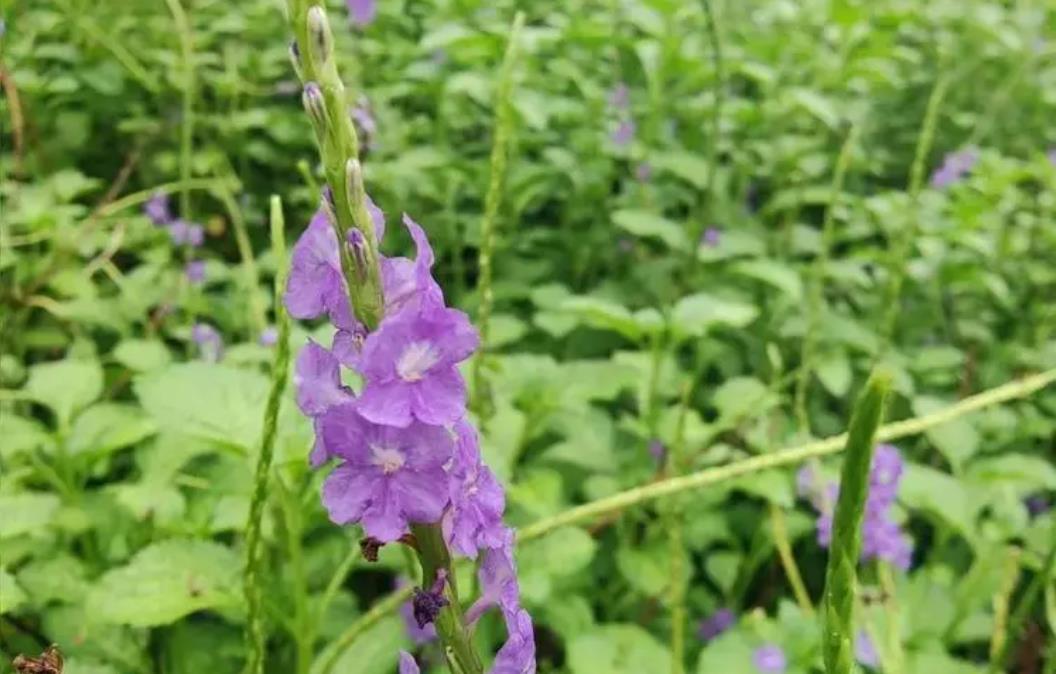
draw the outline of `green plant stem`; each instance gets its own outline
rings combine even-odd
[[[1021,630],[1044,587],[1050,583],[1056,564],[1056,537],[1050,544],[1048,551],[1040,567],[1032,578],[1026,589],[1021,596],[1008,622],[1006,639],[997,657],[992,662],[990,671],[995,674],[1002,671],[1007,671],[1005,666],[1008,660],[1012,646],[1016,644]]]
[[[227,184],[216,178],[199,178],[195,179],[182,180],[166,183],[144,190],[129,194],[99,208],[95,215],[97,217],[108,217],[129,208],[144,203],[157,193],[167,194],[178,191],[187,190],[199,190],[214,191],[220,188],[227,189],[239,189],[240,185],[236,183]]]
[[[455,579],[455,572],[439,524],[417,525],[410,526],[416,541],[419,560],[422,570],[422,587],[429,588],[435,583],[440,572],[446,573],[445,592],[448,603],[441,611],[435,622],[437,631],[442,637],[449,666],[452,672],[459,674],[483,674],[483,666],[473,646],[470,632],[464,622]]]
[[[246,633],[249,653],[246,668],[247,674],[261,674],[263,670],[265,647],[265,637],[261,605],[261,525],[275,443],[278,416],[287,381],[290,354],[289,343],[290,322],[282,301],[286,278],[284,223],[279,196],[271,196],[271,244],[278,271],[274,282],[276,320],[279,334],[272,366],[272,380],[265,410],[261,445],[254,474],[254,485],[246,528],[244,590],[248,609]]]
[[[800,573],[791,546],[783,511],[775,504],[770,504],[770,511],[771,528],[774,538],[774,542],[784,571],[799,606],[806,615],[813,615],[814,607]]]
[[[715,87],[714,102],[711,110],[708,167],[708,175],[706,176],[705,197],[709,201],[709,206],[713,206],[715,181],[718,171],[718,163],[721,134],[721,122],[725,96],[725,77],[721,35],[718,25],[716,14],[712,5],[712,0],[702,0],[702,5],[706,16],[708,35],[712,50],[712,64],[715,75]],[[705,224],[700,222],[700,231],[695,232],[694,242],[698,240]]]
[[[800,431],[806,436],[810,436],[810,424],[807,409],[807,395],[812,376],[818,329],[824,310],[824,286],[835,233],[835,214],[859,130],[859,124],[852,124],[841,146],[836,162],[830,189],[830,200],[823,219],[819,252],[810,270],[806,322],[801,348],[800,364],[794,398],[794,406]]]
[[[497,222],[503,197],[510,139],[513,133],[514,119],[512,107],[513,76],[518,53],[519,36],[524,20],[524,14],[517,11],[510,31],[507,48],[501,67],[496,93],[494,117],[494,133],[490,156],[489,185],[485,200],[484,216],[481,225],[481,243],[478,255],[479,276],[478,281],[479,308],[477,322],[480,335],[480,348],[472,364],[473,398],[471,405],[482,422],[491,414],[484,374],[484,363],[488,350],[490,331],[490,319],[494,301],[492,283],[492,262],[496,241]]]
[[[838,453],[843,448],[848,436],[842,435],[779,450],[718,467],[705,469],[685,476],[658,481],[575,507],[557,515],[537,521],[518,532],[517,541],[521,543],[543,537],[562,527],[589,521],[608,514],[667,496],[719,483],[751,473],[799,463],[812,458]],[[975,411],[1013,400],[1024,398],[1056,381],[1056,367],[1044,372],[1002,385],[964,399],[957,403],[927,415],[881,426],[876,433],[876,441],[887,441],[917,434]],[[406,587],[395,591],[377,603],[339,636],[320,673],[329,674],[342,654],[359,636],[410,597],[412,588]]]
[[[320,629],[329,607],[345,579],[357,560],[362,554],[357,543],[352,543],[345,557],[335,570],[322,595],[316,613],[316,632]]]
[[[266,310],[257,287],[259,277],[254,254],[243,214],[236,200],[222,181],[212,190],[224,205],[230,219],[241,261],[243,280],[248,298],[249,322],[258,336],[267,326]],[[282,304],[283,287],[276,295],[276,307]],[[275,217],[274,203],[271,217]],[[281,204],[279,208],[281,218]]]
[[[826,674],[850,674],[854,665],[854,636],[853,610],[857,587],[857,573],[861,544],[861,528],[868,489],[868,481],[876,434],[882,420],[891,377],[886,371],[875,371],[852,411],[841,475],[839,496],[834,514],[832,541],[830,545],[823,604],[823,632],[822,647]]]
[[[883,659],[884,674],[903,674],[905,670],[904,655],[902,643],[901,612],[894,575],[893,568],[889,563],[881,561],[877,567],[878,576],[884,595],[884,609],[887,622],[886,630],[886,643],[880,645]]]
[[[195,63],[193,35],[191,24],[179,0],[165,0],[172,15],[180,42],[182,64],[184,71],[182,86],[182,106],[180,148],[180,172],[181,182],[186,183],[190,180],[194,129]],[[180,215],[187,220],[193,219],[190,200],[190,191],[185,187],[180,190]]]
[[[923,186],[927,158],[931,151],[942,103],[950,81],[946,75],[941,75],[935,83],[926,106],[924,122],[917,143],[909,180],[910,217],[904,228],[896,237],[888,262],[888,279],[882,304],[885,311],[881,325],[881,340],[878,359],[883,357],[890,346],[899,312],[902,288],[907,270],[906,261],[917,232],[917,220],[919,216],[920,193]]]
[[[1021,569],[1021,549],[1011,545],[1007,551],[1001,584],[993,599],[994,621],[990,644],[990,664],[992,668],[1000,668],[1000,658],[1007,642],[1008,632],[1008,619],[1012,595],[1018,583]]]
[[[281,477],[277,476],[271,483],[276,487],[283,516],[287,549],[288,567],[293,577],[291,593],[294,598],[294,613],[292,621],[296,651],[296,674],[306,674],[310,671],[313,655],[314,631],[307,604],[308,596],[307,577],[302,546],[302,532],[300,506],[299,501],[289,491]]]

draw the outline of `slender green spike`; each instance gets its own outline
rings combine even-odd
[[[245,670],[247,674],[262,674],[264,665],[265,639],[262,610],[261,563],[261,524],[274,448],[278,416],[287,381],[290,354],[289,347],[290,322],[282,301],[286,277],[284,226],[280,197],[271,196],[271,244],[278,271],[275,280],[275,310],[278,335],[272,369],[271,386],[266,404],[261,445],[256,464],[253,490],[246,530],[244,570],[244,589],[248,610],[246,633],[249,653]]]
[[[854,665],[853,643],[854,639],[853,610],[856,592],[856,575],[861,545],[861,529],[868,488],[869,471],[878,429],[882,421],[887,394],[890,388],[891,375],[883,370],[876,370],[870,378],[853,411],[848,432],[840,484],[840,491],[834,515],[833,534],[826,576],[823,612],[823,655],[827,674],[850,674]]]

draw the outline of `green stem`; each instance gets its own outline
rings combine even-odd
[[[770,504],[770,511],[771,528],[774,538],[774,543],[787,579],[793,590],[794,595],[802,611],[807,615],[813,615],[814,611],[813,605],[795,560],[791,546],[783,511],[775,504]]]
[[[263,674],[265,637],[261,606],[262,589],[260,578],[261,554],[261,526],[270,469],[273,457],[279,409],[286,386],[290,354],[289,343],[290,321],[283,307],[282,296],[285,287],[286,253],[284,235],[284,223],[279,196],[271,196],[271,243],[277,269],[274,286],[276,319],[279,335],[272,367],[272,380],[265,410],[261,446],[255,470],[254,486],[246,529],[244,588],[248,610],[246,634],[249,654],[245,671],[249,674]]]
[[[477,321],[480,337],[480,348],[472,364],[473,396],[470,407],[477,412],[482,422],[491,415],[484,372],[484,363],[488,349],[490,330],[490,319],[494,302],[492,283],[492,261],[496,240],[497,221],[502,201],[507,165],[509,140],[513,132],[514,120],[512,108],[512,93],[514,69],[518,53],[518,37],[525,18],[522,12],[517,12],[510,33],[507,47],[501,67],[496,94],[494,118],[494,134],[490,158],[489,185],[485,200],[485,209],[481,227],[481,244],[478,256],[479,273],[478,286],[480,303]]]
[[[990,646],[990,664],[992,668],[1000,669],[1001,662],[1000,658],[1007,642],[1008,632],[1008,619],[1012,595],[1018,583],[1021,570],[1021,549],[1011,545],[1007,551],[1001,584],[993,599],[994,617],[994,626],[992,632]]]
[[[316,614],[316,630],[320,628],[330,605],[348,574],[361,554],[359,547],[356,543],[352,543],[345,557],[335,570],[322,595]]]
[[[914,160],[911,170],[908,188],[911,209],[909,221],[897,237],[892,247],[888,263],[889,277],[881,306],[885,308],[881,328],[881,340],[878,358],[882,358],[890,346],[899,312],[902,287],[906,275],[907,267],[906,261],[917,232],[917,220],[919,213],[920,192],[923,186],[927,158],[931,151],[942,102],[949,84],[948,76],[942,75],[935,83],[926,106],[925,117],[916,147]]]
[[[184,69],[180,148],[180,171],[181,181],[185,184],[190,180],[191,172],[194,119],[195,74],[193,34],[189,20],[179,0],[166,0],[168,7],[173,18],[180,41],[182,64]],[[191,209],[189,188],[183,187],[180,193],[180,215],[187,220],[194,219]]]
[[[852,156],[859,128],[858,124],[853,124],[847,134],[837,157],[830,189],[830,199],[823,220],[819,253],[810,270],[806,324],[801,349],[800,365],[794,399],[797,420],[801,433],[810,436],[810,424],[807,409],[807,396],[812,374],[813,359],[815,354],[818,328],[824,309],[824,285],[835,232],[835,212],[842,191],[845,178]]]
[[[857,587],[857,573],[861,544],[861,528],[868,489],[869,472],[877,432],[883,417],[886,398],[890,385],[890,375],[885,371],[875,371],[855,405],[850,423],[840,483],[840,491],[834,515],[832,541],[829,553],[823,605],[824,629],[822,643],[826,674],[850,674],[854,664],[854,637],[853,610]]]
[[[240,254],[245,288],[248,297],[249,321],[258,336],[267,326],[266,310],[257,287],[259,278],[254,254],[243,214],[236,200],[227,188],[225,182],[218,182],[212,191],[226,207],[235,236],[236,246]],[[284,287],[277,290],[275,303],[278,308],[282,303]],[[276,215],[274,201],[272,207],[272,218]],[[281,219],[281,203],[278,210]]]
[[[725,95],[725,77],[722,47],[716,14],[712,5],[712,0],[702,0],[703,9],[706,15],[708,34],[712,49],[712,63],[715,74],[715,97],[710,116],[711,134],[709,141],[708,175],[706,177],[705,196],[710,206],[713,206],[715,181],[718,170],[718,163],[721,133],[721,121]],[[700,222],[701,231],[695,233],[698,240],[705,223]]]
[[[293,578],[291,593],[294,598],[294,614],[292,622],[295,631],[294,636],[296,651],[296,674],[306,674],[310,671],[313,654],[314,631],[307,604],[308,596],[307,577],[301,540],[302,531],[300,505],[279,476],[271,483],[275,485],[283,515],[289,568]]]
[[[1017,643],[1017,638],[1037,599],[1046,585],[1050,583],[1056,564],[1056,538],[1054,538],[1040,567],[1034,575],[1019,601],[1008,622],[1007,637],[997,657],[992,663],[990,671],[994,673],[1002,671],[1006,671],[1005,666],[1013,645]]]
[[[410,526],[416,540],[418,556],[422,571],[422,586],[427,589],[435,583],[439,572],[443,570],[446,574],[445,593],[449,603],[441,611],[435,622],[435,626],[443,644],[450,669],[459,674],[482,674],[483,666],[473,646],[470,632],[464,622],[455,579],[455,572],[439,524],[420,524]]]
[[[885,598],[883,603],[887,621],[886,634],[886,643],[881,646],[883,657],[884,674],[903,674],[905,670],[904,653],[902,642],[901,613],[893,571],[893,567],[888,562],[879,562],[878,567],[878,574]]]

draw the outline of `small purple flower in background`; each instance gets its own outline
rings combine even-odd
[[[1056,168],[1056,148],[1051,148],[1047,153],[1047,158],[1050,163]]]
[[[658,439],[654,438],[649,443],[647,448],[649,453],[658,464],[662,464],[667,456],[667,449],[663,443]]]
[[[715,226],[708,226],[701,235],[699,243],[699,247],[715,248],[719,245],[721,238],[721,230]]]
[[[437,66],[441,66],[447,63],[448,57],[447,51],[441,48],[436,48],[431,54],[430,59],[433,64]]]
[[[261,346],[268,347],[274,346],[277,343],[279,335],[277,328],[273,325],[269,325],[262,330],[258,338],[258,342]]]
[[[698,638],[704,642],[710,641],[722,634],[732,627],[736,621],[736,615],[732,610],[726,607],[722,607],[705,619],[701,621],[698,627],[697,634]]]
[[[1051,508],[1051,504],[1047,497],[1043,494],[1035,494],[1028,497],[1025,501],[1025,505],[1027,509],[1028,513],[1031,517],[1036,517],[1046,512]]]
[[[898,487],[904,470],[904,462],[898,449],[891,445],[883,444],[877,446],[870,468],[869,485],[862,528],[861,562],[876,558],[887,561],[905,571],[911,566],[913,545],[912,540],[891,517],[891,510],[897,498]],[[838,483],[830,481],[822,483],[814,468],[806,466],[797,473],[797,494],[811,502],[818,514],[816,525],[818,543],[825,549],[831,544],[834,511],[839,492]]]
[[[308,344],[298,353],[293,380],[295,386],[297,403],[302,412],[308,417],[318,417],[334,406],[350,402],[354,397],[351,390],[341,384],[339,363],[332,353],[310,339]]]
[[[373,22],[376,16],[376,0],[347,0],[347,6],[350,20],[356,27],[363,27]]]
[[[172,217],[169,206],[168,196],[162,192],[155,192],[151,198],[144,205],[144,212],[149,219],[157,226],[166,226],[172,221]]]
[[[617,247],[620,252],[625,254],[634,251],[634,242],[632,238],[624,236],[625,237],[620,237],[617,241]]]
[[[171,222],[168,226],[168,230],[173,243],[177,245],[187,245],[193,247],[198,247],[202,245],[204,241],[204,229],[201,225],[188,222],[182,219],[178,219]]]
[[[401,650],[399,655],[398,668],[398,674],[420,674],[420,670],[413,657],[405,651]]]
[[[653,173],[652,167],[650,163],[646,161],[643,161],[638,164],[635,171],[635,176],[638,181],[644,183],[650,181]]]
[[[979,158],[979,152],[977,148],[969,147],[962,150],[947,154],[942,164],[933,174],[931,178],[931,186],[937,189],[942,189],[962,179],[975,165]]]
[[[625,110],[629,107],[630,99],[630,90],[626,83],[620,82],[613,87],[608,96],[608,105],[615,111]]]
[[[756,669],[762,674],[783,674],[787,667],[787,658],[780,646],[771,643],[763,645],[754,651],[752,658],[753,663]]]
[[[189,282],[193,284],[201,284],[205,279],[205,262],[200,260],[191,260],[185,266],[185,275]]]
[[[611,136],[612,143],[618,147],[624,147],[628,145],[633,141],[635,134],[636,126],[633,120],[627,119],[619,122]]]
[[[369,100],[364,96],[360,96],[355,106],[351,107],[350,114],[360,136],[363,147],[369,149],[374,147],[377,134],[377,124],[371,108]]]
[[[193,342],[198,345],[200,353],[203,359],[210,362],[217,362],[222,358],[224,345],[222,337],[214,327],[205,323],[197,323],[192,327],[191,336]]]
[[[856,635],[854,644],[855,658],[860,665],[874,669],[878,669],[880,665],[880,657],[871,638],[865,630],[860,630]]]

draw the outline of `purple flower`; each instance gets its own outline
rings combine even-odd
[[[299,353],[295,366],[294,381],[298,406],[306,416],[315,417],[322,415],[331,407],[349,402],[354,398],[351,391],[341,384],[340,367],[337,359],[332,353],[310,339],[308,344]]]
[[[223,354],[224,345],[222,337],[214,327],[205,323],[197,323],[192,328],[191,335],[192,341],[198,345],[202,359],[212,362],[218,362],[221,358]]]
[[[969,147],[959,151],[947,154],[942,164],[933,174],[931,178],[931,186],[937,189],[942,189],[962,179],[977,163],[979,156],[978,148]]]
[[[523,609],[520,609],[506,617],[507,640],[497,653],[490,674],[532,674],[536,673],[534,631],[530,615]]]
[[[652,165],[647,161],[643,161],[638,164],[635,171],[635,176],[638,181],[644,183],[650,181],[653,173]]]
[[[377,124],[370,105],[369,100],[362,96],[358,100],[357,104],[351,108],[350,115],[359,133],[361,140],[363,146],[367,148],[373,147],[377,132]]]
[[[358,409],[365,418],[375,423],[406,427],[414,419],[430,424],[448,424],[457,421],[465,414],[466,394],[465,384],[456,366],[476,349],[480,338],[464,312],[435,305],[427,305],[414,310],[406,310],[383,320],[377,331],[368,336],[363,347],[360,370],[366,381]]]
[[[434,260],[434,254],[423,228],[405,214],[402,219],[416,245],[416,259],[382,257],[380,262],[386,315],[393,315],[406,308],[418,306],[425,302],[435,304],[443,304],[443,292],[432,277],[431,270]]]
[[[497,605],[507,619],[520,609],[519,586],[513,554],[514,538],[512,530],[506,529],[504,533],[504,539],[499,546],[487,549],[478,573],[481,586],[481,596],[466,612],[467,623],[473,624],[486,610]]]
[[[188,222],[182,219],[178,219],[171,222],[168,226],[168,230],[173,244],[178,245],[187,245],[193,247],[200,247],[204,241],[204,229],[201,225]]]
[[[376,0],[347,0],[347,4],[350,20],[356,27],[363,27],[373,22],[376,16]]]
[[[787,667],[787,659],[783,650],[776,644],[769,643],[760,647],[754,651],[752,659],[756,669],[763,674],[783,674]]]
[[[464,419],[455,424],[458,441],[451,470],[450,493],[451,504],[442,521],[445,540],[452,549],[467,557],[476,559],[478,549],[499,547],[505,542],[505,529],[502,524],[502,516],[505,505],[505,496],[502,488],[493,474],[481,460],[476,430]]]
[[[169,203],[168,196],[164,193],[159,191],[154,193],[150,199],[144,205],[144,212],[149,219],[157,226],[164,226],[170,224],[172,217],[169,207]]]
[[[873,642],[868,633],[864,630],[859,630],[856,635],[854,644],[855,658],[860,665],[874,669],[880,668],[880,658]]]
[[[1054,166],[1056,166],[1056,148],[1051,148],[1047,153],[1047,158],[1050,163]]]
[[[1036,517],[1046,512],[1051,508],[1051,504],[1048,499],[1044,494],[1035,494],[1028,497],[1025,501],[1025,505],[1027,509],[1028,513],[1031,517]]]
[[[406,532],[410,523],[432,523],[439,520],[448,501],[447,478],[444,466],[454,451],[454,441],[443,427],[413,422],[405,427],[385,426],[372,423],[360,415],[357,402],[340,405],[328,410],[322,418],[322,434],[326,450],[341,458],[343,462],[328,476],[323,488],[323,501],[332,521],[338,524],[360,522],[366,534],[384,543],[396,540]]]
[[[715,226],[708,226],[702,234],[699,243],[699,247],[717,248],[721,239],[721,230]]]
[[[664,461],[667,454],[667,449],[663,443],[658,439],[654,438],[648,443],[648,452],[657,463],[662,464]]]
[[[398,674],[420,674],[420,670],[413,657],[405,651],[401,650],[399,655],[398,668]]]
[[[636,127],[634,120],[626,119],[619,122],[617,126],[611,134],[611,140],[613,144],[620,148],[625,147],[633,141],[635,135]]]
[[[205,262],[200,260],[191,260],[185,266],[185,275],[189,282],[193,284],[199,284],[203,282],[205,278]]]
[[[613,87],[608,96],[608,103],[610,107],[615,110],[624,110],[629,106],[630,100],[630,90],[626,83],[620,82]]]
[[[258,338],[258,343],[262,346],[269,347],[273,346],[277,343],[279,335],[277,328],[274,326],[269,325],[262,330]]]
[[[291,269],[284,298],[286,307],[292,316],[302,319],[315,318],[325,313],[340,329],[352,329],[355,325],[342,272],[337,237],[324,209],[319,209],[304,232],[294,246],[291,257]]]
[[[726,607],[722,607],[705,619],[700,622],[697,632],[698,637],[701,641],[708,642],[722,634],[732,627],[736,620],[736,615],[732,610]]]

